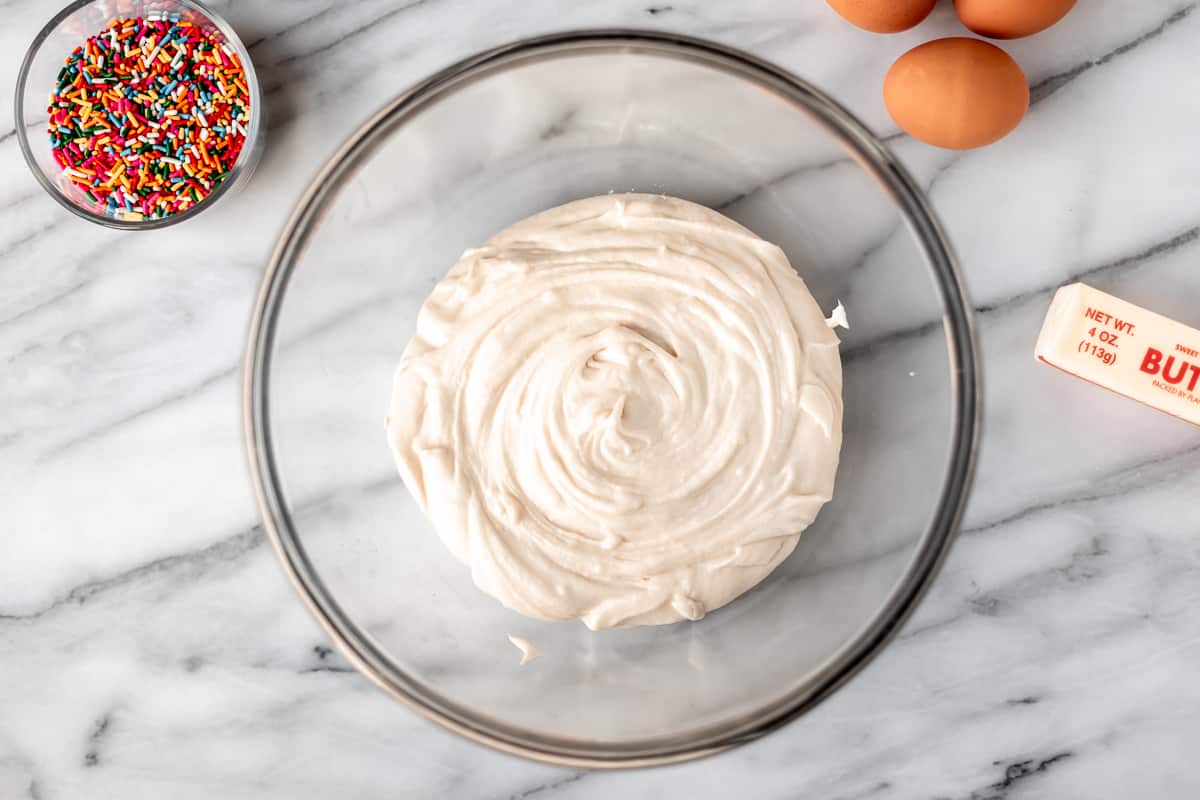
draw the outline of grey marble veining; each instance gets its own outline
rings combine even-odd
[[[1179,0],[1083,0],[1062,25],[1008,46],[1030,75],[1035,103],[1020,130],[992,148],[963,154],[934,150],[896,133],[878,96],[889,61],[923,39],[958,32],[948,2],[919,30],[882,39],[850,29],[818,2],[553,2],[237,1],[217,4],[249,44],[267,90],[271,124],[265,158],[248,189],[189,224],[158,233],[120,235],[72,219],[36,187],[16,149],[10,93],[0,98],[0,798],[553,798],[658,797],[855,798],[1196,797],[1200,781],[1190,762],[1200,725],[1200,431],[1034,363],[1033,342],[1054,288],[1075,278],[1200,326],[1200,150],[1192,141],[1200,120],[1200,12]],[[460,741],[389,701],[342,662],[292,593],[261,534],[242,465],[238,400],[239,362],[249,305],[275,234],[311,174],[362,119],[408,84],[475,50],[533,33],[603,24],[654,27],[710,37],[771,59],[826,88],[884,136],[929,192],[960,254],[977,312],[986,377],[985,437],[977,484],[960,539],[927,598],[896,641],[861,675],[808,716],[756,744],[698,763],[635,773],[585,773],[530,764]],[[12,0],[0,6],[0,72],[11,86],[25,46],[58,4]],[[902,319],[879,336],[921,335]],[[220,230],[222,249],[202,246]]]

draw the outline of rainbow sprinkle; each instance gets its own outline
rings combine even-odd
[[[176,17],[156,18],[118,18],[71,53],[60,73],[49,106],[49,135],[55,158],[66,174],[104,213],[126,219],[161,218],[197,205],[225,179],[243,148],[250,111],[246,76],[237,54],[214,33]]]

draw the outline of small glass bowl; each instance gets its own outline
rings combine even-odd
[[[111,228],[126,230],[146,230],[166,227],[193,217],[230,192],[234,185],[244,183],[261,155],[264,126],[262,92],[248,51],[230,25],[218,15],[196,0],[76,0],[51,19],[34,39],[24,58],[18,77],[14,100],[16,131],[22,152],[36,179],[59,204],[81,218]],[[91,200],[65,174],[54,158],[47,134],[47,101],[56,83],[56,76],[74,48],[118,18],[175,15],[216,34],[235,50],[244,68],[250,100],[250,119],[241,153],[226,178],[202,201],[184,211],[159,218],[136,217],[121,209],[110,210]]]
[[[251,325],[244,375],[244,426],[252,479],[266,530],[303,600],[357,669],[393,696],[453,731],[501,750],[550,762],[591,767],[638,767],[695,758],[747,742],[795,718],[841,686],[883,648],[915,606],[948,551],[967,497],[977,443],[980,383],[970,306],[949,245],[922,191],[879,139],[825,93],[767,62],[708,41],[647,31],[597,30],[533,38],[479,54],[436,74],[402,94],[366,122],[313,180],[284,230],[264,277]],[[511,612],[471,584],[470,570],[451,556],[399,479],[383,428],[393,374],[426,295],[462,253],[518,219],[561,203],[608,192],[665,192],[718,210],[783,248],[824,309],[844,301],[852,327],[842,331],[844,444],[834,495],[785,562],[752,591],[694,623],[594,632],[577,622],[539,622]],[[543,655],[523,667],[508,634],[527,638]]]

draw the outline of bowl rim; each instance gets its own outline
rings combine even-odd
[[[164,228],[192,218],[213,205],[252,172],[261,154],[265,116],[262,90],[248,49],[231,25],[220,15],[198,0],[169,0],[174,4],[192,9],[208,19],[237,52],[246,75],[251,111],[243,147],[225,180],[202,200],[184,211],[163,217],[138,220],[117,219],[93,212],[70,201],[46,175],[33,153],[29,137],[29,127],[25,119],[24,95],[33,61],[44,42],[63,21],[82,8],[95,4],[100,0],[74,0],[51,18],[34,37],[21,62],[16,83],[13,109],[16,134],[23,157],[38,183],[60,205],[78,217],[111,229],[140,231]]]
[[[356,669],[395,699],[427,718],[468,739],[503,752],[561,766],[589,768],[623,768],[659,765],[705,757],[756,739],[793,720],[823,700],[861,670],[899,630],[936,575],[955,536],[972,483],[978,446],[981,408],[981,379],[972,310],[951,246],[924,193],[878,137],[839,104],[807,82],[756,56],[696,37],[642,29],[606,28],[569,31],[525,38],[469,56],[416,84],[373,113],[335,152],[308,185],[281,232],[267,266],[251,316],[243,368],[243,437],[252,485],[264,527],[286,575],[314,617]],[[860,166],[876,177],[898,206],[933,273],[943,309],[950,370],[952,421],[950,448],[938,503],[905,571],[871,621],[813,672],[813,678],[767,706],[688,734],[615,743],[543,735],[468,710],[426,688],[394,666],[367,635],[348,617],[324,584],[298,538],[280,487],[268,418],[270,364],[278,313],[291,275],[333,186],[393,130],[435,99],[478,78],[528,58],[581,51],[629,52],[682,58],[737,75],[781,94],[804,109],[839,136]]]

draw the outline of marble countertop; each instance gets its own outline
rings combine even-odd
[[[1083,1],[1060,27],[1008,46],[1032,78],[1034,105],[1019,131],[991,148],[961,155],[893,136],[893,147],[930,193],[959,251],[976,310],[986,373],[985,436],[977,483],[961,536],[929,595],[896,641],[856,679],[809,715],[762,741],[702,762],[640,772],[586,773],[527,763],[462,741],[396,705],[343,663],[287,585],[261,533],[243,465],[239,418],[239,364],[250,303],[275,235],[309,176],[362,119],[406,85],[472,51],[537,32],[588,26],[640,26],[686,32],[747,49],[822,85],[883,134],[896,133],[878,95],[882,76],[893,57],[926,38],[959,32],[947,1],[920,30],[884,39],[850,29],[816,0],[552,2],[237,0],[215,3],[248,42],[270,95],[270,145],[248,189],[187,225],[150,235],[102,230],[69,216],[37,187],[17,151],[10,93],[0,99],[0,798],[518,798],[797,797],[850,798],[1196,797],[1200,778],[1191,761],[1200,733],[1200,430],[1035,364],[1032,344],[1054,288],[1077,278],[1198,326],[1200,287],[1200,9],[1185,0]],[[0,2],[0,81],[11,87],[26,43],[60,4],[41,0]]]

